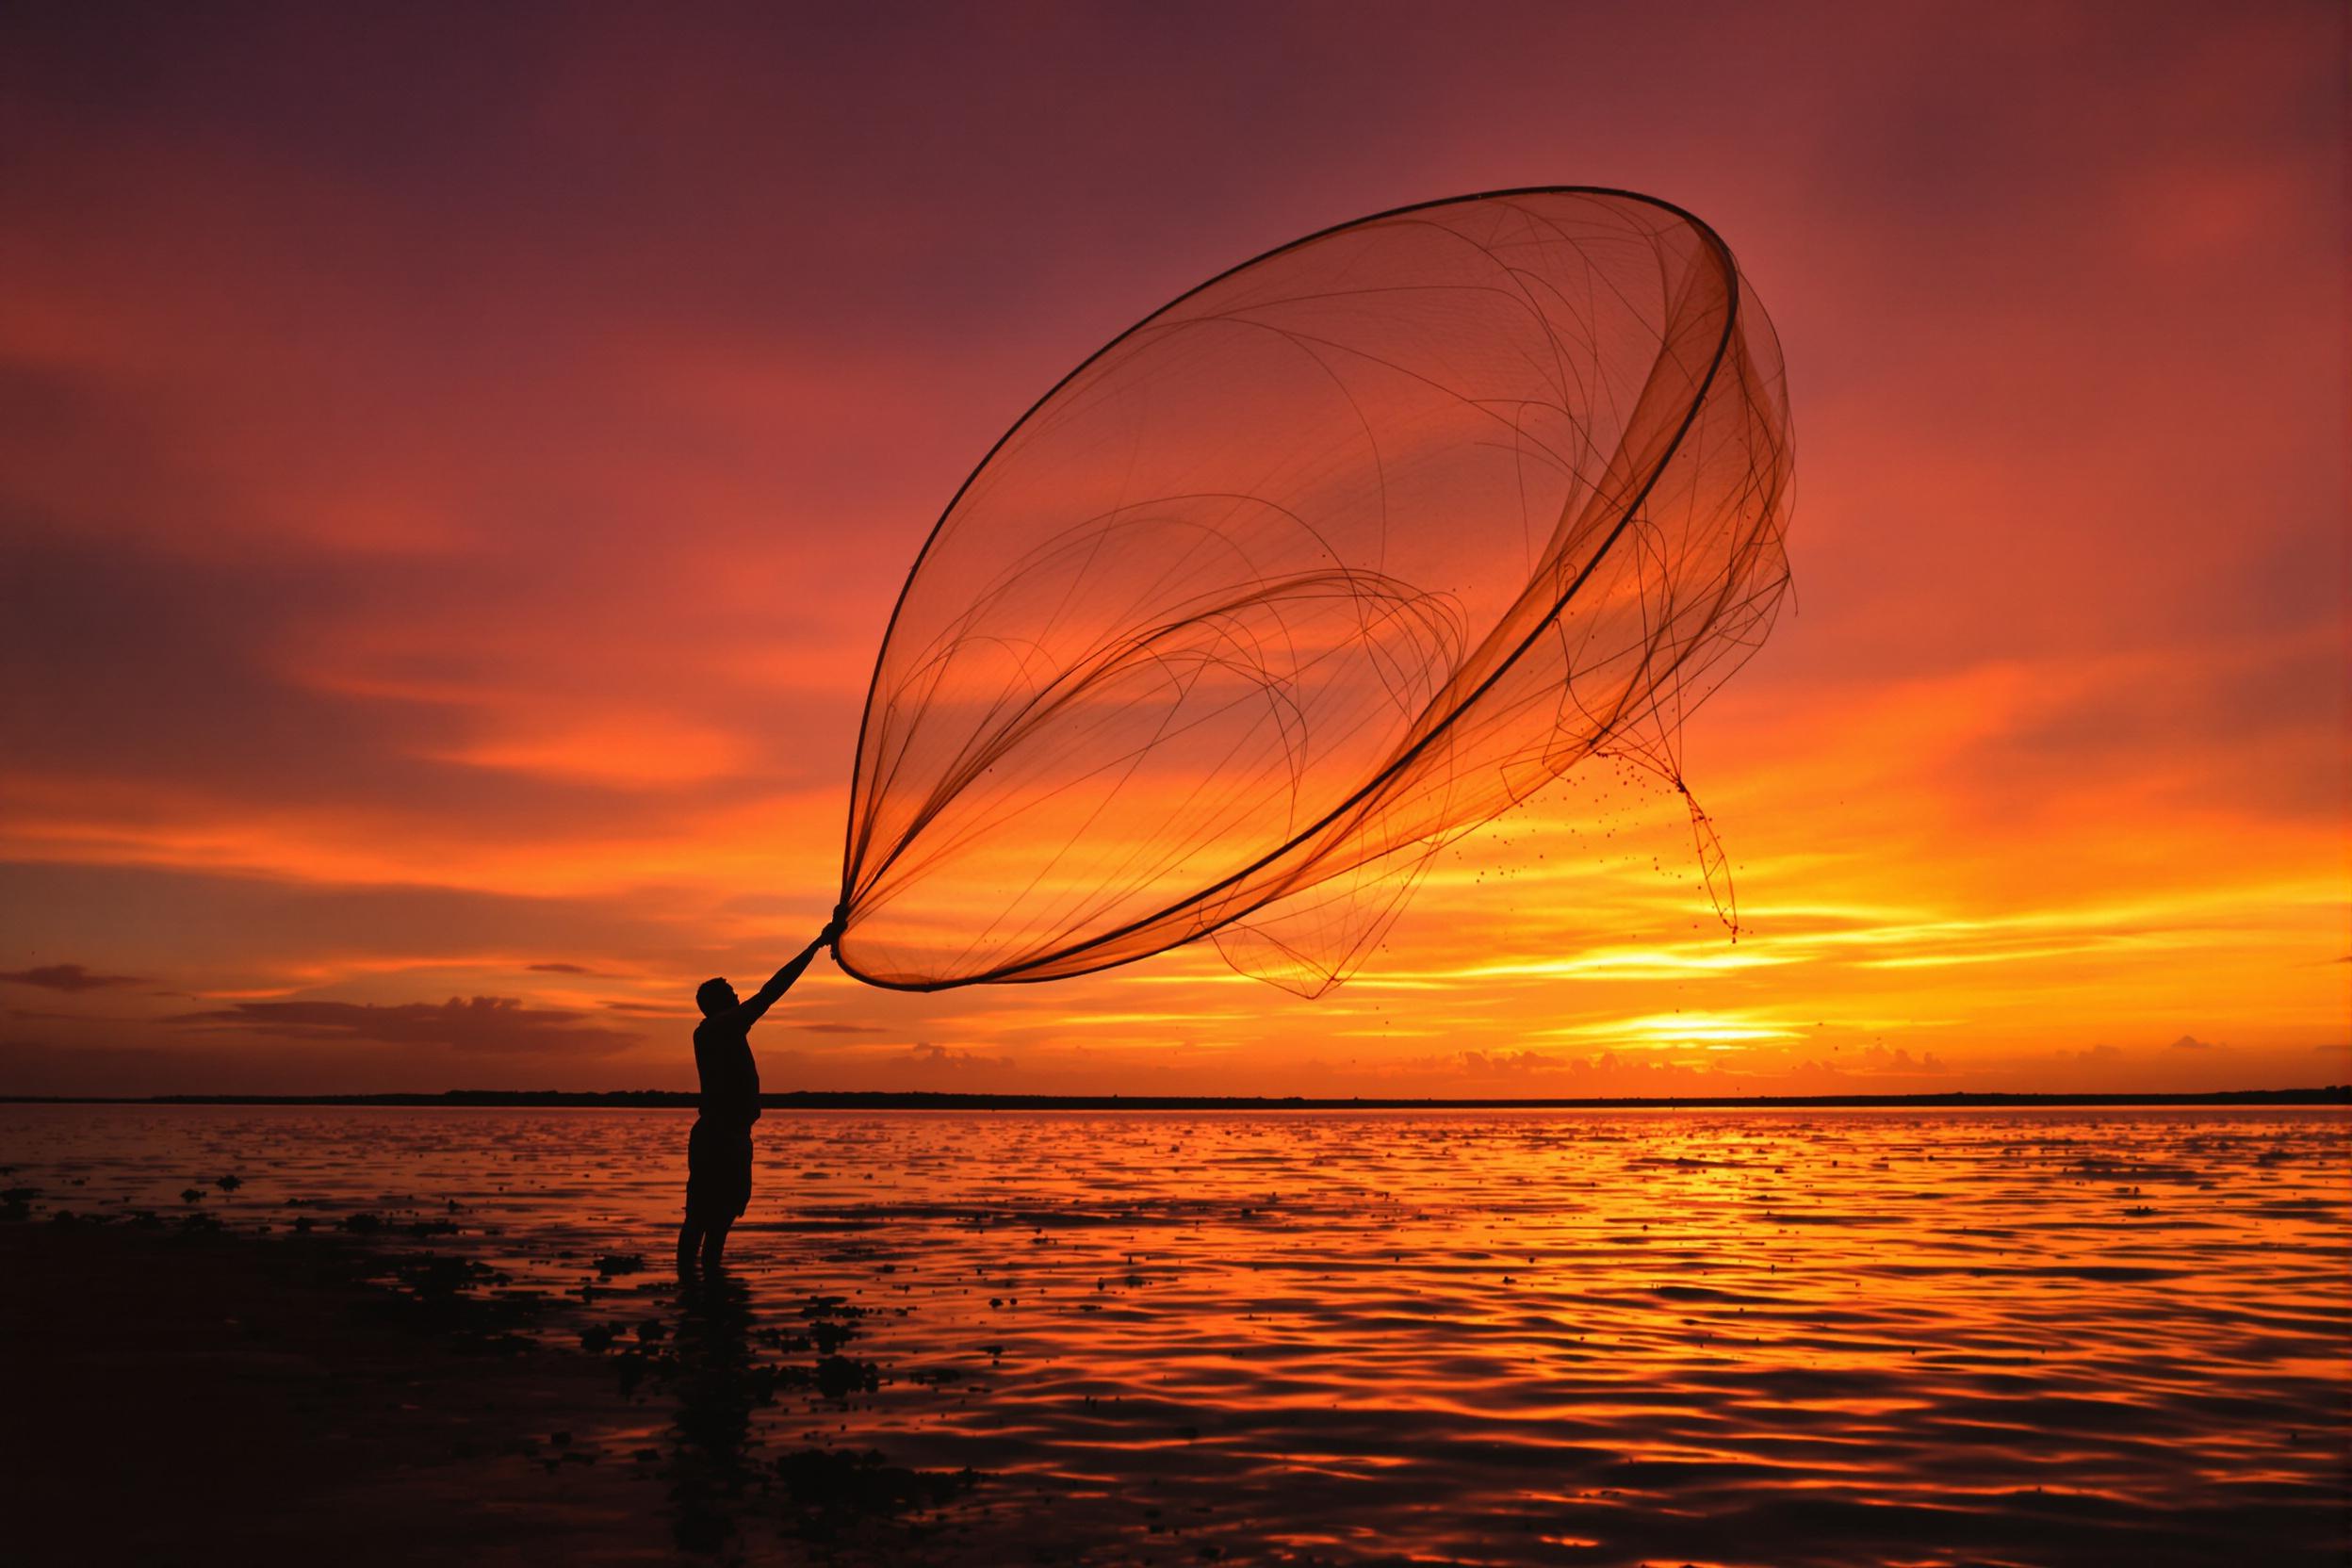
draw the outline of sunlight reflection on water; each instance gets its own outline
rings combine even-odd
[[[877,1386],[796,1391],[756,1413],[753,1446],[870,1446],[899,1465],[983,1471],[986,1505],[930,1541],[931,1555],[977,1560],[1279,1560],[1642,1563],[2213,1562],[2255,1547],[2262,1562],[2342,1560],[2352,1385],[2352,1148],[2340,1112],[2190,1110],[1235,1113],[776,1113],[760,1123],[759,1188],[730,1250],[753,1322],[805,1330],[817,1297]],[[466,1253],[564,1301],[542,1332],[561,1339],[678,1321],[676,1286],[662,1274],[681,1194],[687,1114],[662,1112],[0,1106],[0,1156],[47,1209],[182,1211],[184,1187],[233,1226],[335,1226],[355,1211],[458,1229],[404,1242]],[[608,1445],[626,1450],[672,1419],[658,1396],[617,1411]]]

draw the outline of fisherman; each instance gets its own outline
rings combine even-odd
[[[698,1116],[690,1134],[685,1214],[678,1240],[677,1264],[680,1280],[693,1278],[698,1254],[703,1270],[721,1270],[727,1232],[748,1206],[752,1174],[751,1125],[760,1117],[759,1070],[748,1042],[748,1031],[797,980],[818,952],[838,939],[842,925],[838,914],[808,947],[784,964],[752,998],[742,1001],[725,977],[710,978],[699,987],[695,998],[704,1017],[693,1035],[699,1083]]]

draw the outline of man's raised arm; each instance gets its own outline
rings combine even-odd
[[[838,936],[838,922],[829,924],[807,947],[778,969],[767,983],[740,1005],[740,1016],[746,1028],[760,1020],[776,1000],[781,998],[796,981],[819,951]]]

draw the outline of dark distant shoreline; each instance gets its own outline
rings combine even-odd
[[[1550,1109],[1743,1109],[2252,1106],[2352,1105],[2352,1085],[2319,1087],[2192,1093],[2081,1094],[1980,1092],[1901,1095],[1563,1098],[1373,1098],[1069,1095],[853,1091],[803,1091],[762,1095],[767,1109],[1016,1111],[1237,1111]],[[680,1090],[557,1091],[450,1090],[435,1094],[67,1096],[0,1094],[0,1104],[250,1105],[462,1108],[692,1109],[696,1096]]]

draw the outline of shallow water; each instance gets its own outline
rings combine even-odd
[[[208,1212],[236,1228],[337,1228],[357,1212],[383,1217],[369,1239],[475,1258],[560,1302],[536,1331],[558,1341],[675,1347],[735,1374],[834,1353],[832,1392],[785,1381],[772,1403],[697,1409],[693,1376],[650,1388],[589,1442],[624,1456],[656,1443],[723,1467],[814,1446],[879,1449],[893,1465],[982,1473],[967,1498],[936,1513],[925,1554],[966,1560],[1794,1564],[2341,1562],[2352,1421],[2352,1124],[2342,1112],[2259,1110],[772,1114],[759,1125],[760,1186],[729,1253],[747,1293],[723,1328],[683,1312],[663,1268],[681,1193],[687,1114],[662,1112],[0,1106],[0,1156],[34,1213]],[[734,1550],[758,1538],[760,1502],[718,1484],[695,1507],[743,1512]]]

